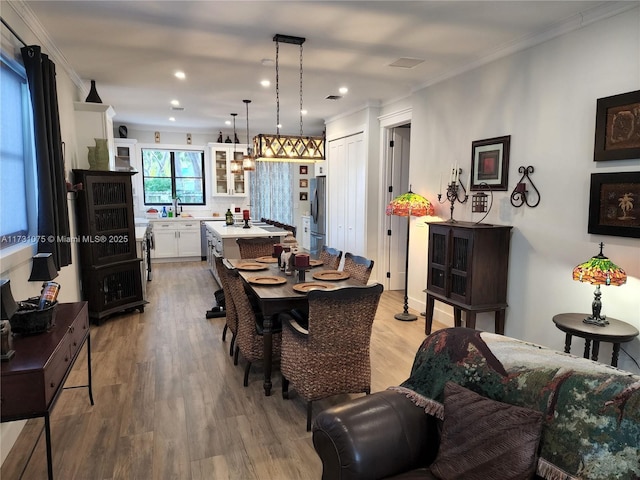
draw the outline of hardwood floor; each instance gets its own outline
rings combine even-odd
[[[91,329],[94,406],[90,406],[86,389],[65,390],[51,414],[54,475],[56,479],[116,480],[173,479],[179,480],[240,479],[318,479],[321,475],[321,464],[313,449],[310,433],[306,432],[306,406],[294,393],[290,401],[281,399],[279,371],[275,368],[273,394],[269,397],[263,396],[261,363],[253,365],[247,389],[242,386],[244,360],[236,367],[228,353],[228,342],[220,340],[225,318],[206,319],[204,314],[212,305],[216,285],[204,262],[158,264],[154,266],[154,280],[148,284],[149,304],[142,315],[137,311],[112,318]],[[384,292],[373,329],[371,353],[373,393],[407,379],[417,349],[424,337],[424,317],[415,322],[399,322],[392,315],[402,311],[402,292]],[[2,466],[1,479],[47,479],[44,434],[38,440],[43,424],[42,418],[29,421]],[[66,386],[86,384],[86,346],[67,381]],[[355,396],[342,395],[314,403],[314,413]],[[27,464],[29,453],[38,441],[31,460]]]

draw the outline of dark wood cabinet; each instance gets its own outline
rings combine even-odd
[[[137,258],[131,177],[135,172],[118,172],[91,170],[74,170],[75,183],[83,183],[83,189],[78,191],[76,207],[83,299],[88,301],[90,318],[99,322],[107,316],[128,309],[137,308],[143,313],[146,302],[143,297],[140,263],[143,259]]]
[[[475,328],[476,313],[495,311],[495,333],[504,334],[504,322],[506,306],[508,266],[511,226],[505,226],[459,222],[429,222],[428,272],[427,287],[427,300],[425,334],[431,332],[435,300],[453,306],[455,326],[461,326],[461,311],[466,313],[466,327]]]

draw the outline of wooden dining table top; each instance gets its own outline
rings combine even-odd
[[[242,264],[252,264],[260,263],[252,259],[226,259],[229,265],[237,269],[240,275],[256,296],[263,301],[277,301],[282,302],[291,301],[296,303],[300,300],[306,300],[306,292],[301,293],[293,289],[295,286],[302,283],[316,283],[332,289],[336,288],[352,286],[362,286],[361,283],[349,277],[337,280],[319,280],[313,278],[314,273],[333,271],[321,265],[313,267],[307,267],[305,270],[305,282],[300,282],[297,269],[290,275],[286,275],[284,271],[281,271],[276,263],[264,263],[264,269],[260,270],[248,270],[242,269]],[[255,277],[266,277],[264,276],[283,278],[287,283],[268,285],[252,283],[251,279]]]

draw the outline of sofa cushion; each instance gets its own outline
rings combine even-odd
[[[444,421],[441,442],[436,459],[431,466],[431,471],[441,480],[450,480],[462,478],[466,480],[521,480],[533,478],[536,470],[537,450],[540,440],[543,415],[538,411],[491,400],[452,382],[447,382],[444,391]]]

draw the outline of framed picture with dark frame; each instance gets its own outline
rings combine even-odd
[[[631,92],[597,99],[594,161],[600,161],[634,159],[640,159],[640,90]]]
[[[640,171],[636,172],[606,173],[595,173],[591,175],[588,233],[626,237],[640,238]]]
[[[299,182],[299,187],[302,188],[308,188],[308,179],[300,179]]]
[[[300,192],[299,195],[299,200],[302,201],[307,201],[308,199],[308,193],[306,192]]]
[[[470,191],[488,190],[489,186],[491,190],[504,191],[508,190],[508,176],[510,141],[510,135],[508,136],[497,137],[472,142],[472,155],[471,170]]]
[[[299,174],[302,175],[307,175],[308,173],[308,166],[306,165],[303,165],[299,166]]]

